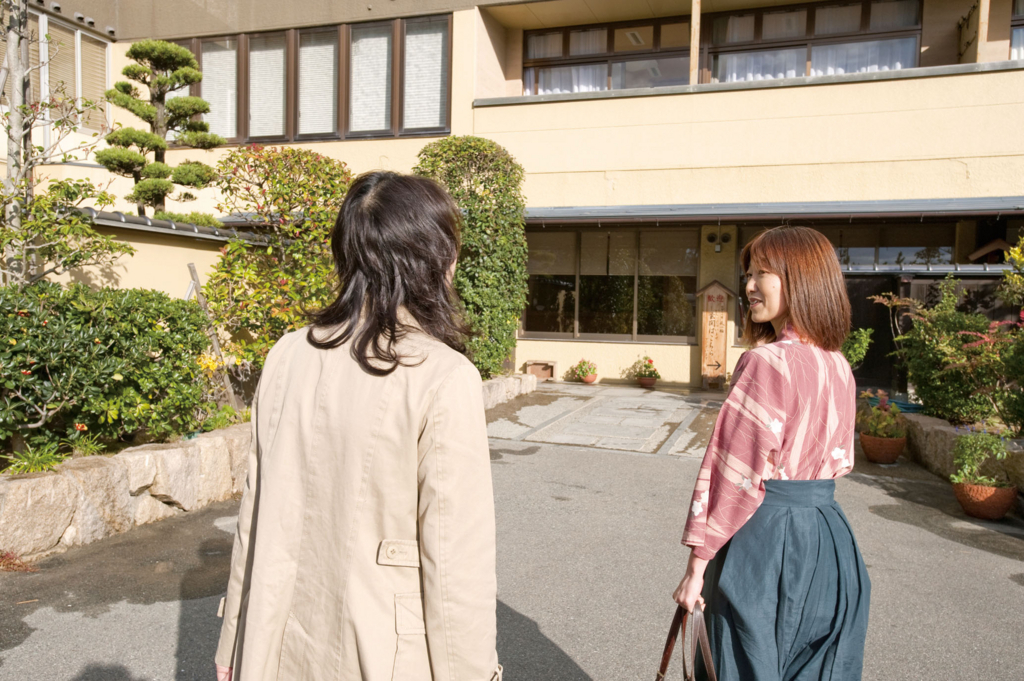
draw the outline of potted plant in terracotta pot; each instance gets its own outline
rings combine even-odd
[[[950,476],[956,498],[967,515],[977,518],[989,520],[1000,520],[1012,507],[1016,499],[1017,489],[1006,481],[983,475],[980,469],[990,458],[1001,460],[1006,459],[1006,448],[1004,440],[994,433],[971,431],[957,438],[954,448],[954,464],[957,472]]]
[[[904,450],[906,442],[905,420],[899,408],[888,400],[888,395],[884,390],[872,391],[861,392],[861,397],[878,397],[878,405],[870,407],[870,413],[859,412],[856,419],[863,427],[860,436],[861,446],[866,458],[871,462],[879,464],[893,464]]]
[[[660,375],[654,364],[652,359],[648,356],[643,356],[634,366],[634,372],[640,386],[648,389],[653,388]]]
[[[569,370],[570,377],[588,384],[593,383],[597,378],[597,366],[592,362],[582,358],[576,365],[572,366]]]

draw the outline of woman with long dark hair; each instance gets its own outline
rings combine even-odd
[[[839,350],[850,328],[850,307],[841,270],[832,245],[819,231],[800,227],[781,227],[762,232],[742,250],[741,261],[747,276],[748,309],[744,334],[749,347],[735,367],[732,387],[721,409],[691,498],[683,542],[692,548],[685,575],[673,596],[686,611],[703,602],[715,668],[721,681],[851,681],[861,678],[871,585],[850,525],[834,497],[835,479],[852,471],[856,387],[849,365]]]
[[[362,679],[366,681],[491,681],[502,676],[495,649],[496,627],[495,529],[490,469],[480,374],[463,355],[466,332],[451,282],[460,246],[461,213],[446,192],[433,180],[377,171],[356,178],[343,203],[330,241],[339,283],[337,300],[311,316],[312,325],[281,338],[267,356],[252,410],[253,436],[216,662],[220,677],[245,681]]]

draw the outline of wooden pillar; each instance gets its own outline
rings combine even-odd
[[[689,81],[690,85],[695,85],[699,83],[700,71],[700,30],[701,0],[692,0],[690,21],[691,25],[690,50],[690,74]]]

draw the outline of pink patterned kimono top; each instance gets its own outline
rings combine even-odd
[[[736,367],[731,389],[721,409],[696,482],[682,543],[691,547],[698,558],[711,559],[756,511],[765,497],[764,480],[809,480],[838,478],[852,470],[856,385],[849,365],[840,352],[829,352],[801,341],[791,326],[786,326],[776,341],[744,352]]]

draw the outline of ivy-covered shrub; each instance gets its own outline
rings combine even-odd
[[[206,404],[207,387],[197,360],[209,345],[204,316],[196,303],[172,299],[161,291],[103,289],[96,291],[76,283],[65,289],[56,284],[43,282],[22,289],[0,288],[0,439],[22,438],[31,448],[62,443],[91,435],[109,439],[124,438],[144,429],[154,439],[196,430],[210,405]]]
[[[907,368],[909,381],[922,401],[925,414],[945,419],[954,424],[969,424],[985,420],[996,412],[991,402],[980,390],[990,378],[968,367],[982,351],[974,342],[978,335],[989,331],[990,322],[982,314],[967,314],[957,310],[958,293],[955,279],[948,277],[939,284],[940,299],[933,308],[919,308],[912,316],[913,326],[896,339],[899,348],[898,353]]]
[[[251,370],[260,370],[269,350],[282,335],[305,325],[304,310],[319,309],[333,300],[334,290],[329,235],[353,177],[345,163],[305,149],[250,146],[232,150],[219,162],[217,183],[223,198],[217,208],[223,212],[245,214],[251,222],[246,228],[265,237],[269,245],[254,246],[240,240],[229,242],[204,289],[216,324],[231,337],[224,350],[238,361],[229,367],[243,381]]]
[[[841,352],[853,369],[858,368],[863,361],[869,349],[872,339],[873,329],[869,328],[861,328],[857,329],[852,329],[845,339],[841,348]]]
[[[414,173],[435,179],[445,187],[464,213],[465,221],[462,236],[462,248],[454,283],[466,309],[467,320],[475,334],[468,344],[469,355],[484,379],[502,372],[504,363],[514,350],[519,318],[526,304],[527,282],[527,248],[524,225],[523,169],[505,149],[490,140],[469,136],[449,136],[429,144],[420,151]]]

